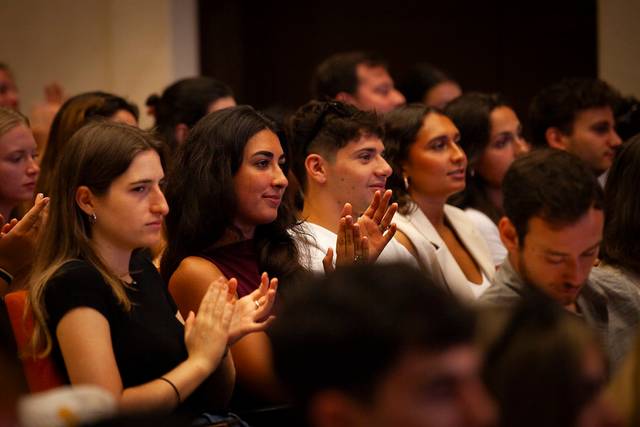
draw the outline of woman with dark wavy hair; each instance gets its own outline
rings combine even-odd
[[[600,264],[592,270],[591,278],[596,281],[606,286],[614,286],[619,287],[624,282],[640,292],[640,244],[638,240],[640,233],[640,199],[637,195],[637,187],[640,180],[640,135],[637,135],[625,143],[610,169],[605,188],[605,201],[604,206],[605,220],[603,238],[599,256],[601,260]]]
[[[168,246],[162,260],[162,273],[169,282],[170,290],[182,314],[197,310],[199,301],[206,290],[207,284],[218,277],[237,280],[238,297],[251,295],[267,285],[266,276],[273,277],[268,288],[275,289],[278,279],[285,287],[291,286],[304,271],[298,261],[298,251],[288,230],[296,223],[294,212],[287,201],[288,148],[278,137],[273,123],[249,106],[239,106],[211,113],[198,122],[191,132],[185,144],[180,147],[169,182],[167,198],[171,210],[166,220]],[[278,386],[269,364],[270,343],[265,333],[250,334],[231,348],[237,367],[239,386],[251,396],[273,401],[278,397]],[[241,403],[252,405],[246,400]]]

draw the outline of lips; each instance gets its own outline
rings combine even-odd
[[[465,177],[465,169],[463,168],[458,168],[460,169],[456,169],[447,173],[447,176],[450,176],[456,179],[464,179]]]
[[[267,202],[269,204],[273,207],[277,207],[281,204],[282,196],[278,194],[275,195],[264,195],[263,197]]]
[[[379,191],[384,191],[386,187],[386,183],[384,182],[381,183],[373,184],[369,186],[369,187],[375,191],[381,190]]]

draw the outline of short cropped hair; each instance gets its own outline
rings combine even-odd
[[[546,148],[529,153],[515,160],[507,172],[503,181],[503,205],[506,216],[515,227],[521,245],[528,231],[528,223],[531,218],[537,216],[547,222],[560,227],[575,223],[592,207],[598,209],[603,209],[603,192],[594,174],[584,162],[573,155],[561,150]]]
[[[332,159],[337,151],[345,146],[351,141],[356,140],[364,136],[376,136],[382,139],[383,135],[382,125],[377,115],[373,112],[362,111],[351,105],[336,101],[311,101],[303,106],[290,118],[287,133],[288,139],[292,149],[293,157],[292,169],[299,183],[306,189],[306,172],[304,163],[307,156],[312,153],[319,154],[328,159]]]
[[[614,108],[619,100],[619,94],[604,81],[598,79],[580,78],[573,78],[563,80],[542,90],[534,97],[530,106],[529,120],[533,145],[537,147],[546,147],[547,143],[545,134],[547,129],[553,127],[558,128],[563,134],[568,135],[573,132],[573,124],[578,113],[591,108],[609,107]]]
[[[393,369],[400,357],[413,350],[439,353],[457,345],[472,343],[476,321],[471,312],[418,271],[400,264],[348,266],[305,286],[296,288],[287,298],[270,332],[276,373],[302,406],[306,406],[315,393],[325,390],[339,390],[362,402],[370,402],[382,377]]]
[[[358,85],[357,66],[363,64],[369,67],[381,66],[387,68],[386,62],[377,54],[370,52],[353,51],[355,52],[349,52],[337,53],[324,60],[316,69],[312,82],[312,92],[314,99],[321,100],[326,100],[335,98],[338,93],[345,92],[353,95],[356,93]]]

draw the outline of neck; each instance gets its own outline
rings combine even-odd
[[[233,228],[226,228],[221,238],[215,243],[214,247],[219,247],[234,243],[241,241],[252,239],[254,236],[256,227],[254,226],[244,225],[236,223]]]
[[[109,269],[119,278],[127,282],[131,282],[132,280],[129,269],[132,250],[118,247],[114,244],[96,237],[92,239],[93,248],[98,255]]]
[[[303,220],[319,225],[335,233],[338,233],[338,222],[343,208],[337,200],[331,196],[328,192],[310,188],[305,195],[304,201],[304,205],[301,216]]]
[[[499,213],[503,211],[503,194],[501,188],[489,187],[485,189],[487,197],[492,204],[494,206],[498,209]]]
[[[444,218],[444,206],[446,202],[446,198],[436,198],[418,194],[410,191],[410,195],[413,200],[427,217],[433,226],[437,229],[445,226]]]

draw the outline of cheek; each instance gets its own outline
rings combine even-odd
[[[489,150],[482,156],[478,164],[478,171],[483,178],[490,183],[500,185],[506,172],[514,159],[513,149],[509,148],[506,148],[501,150]]]

